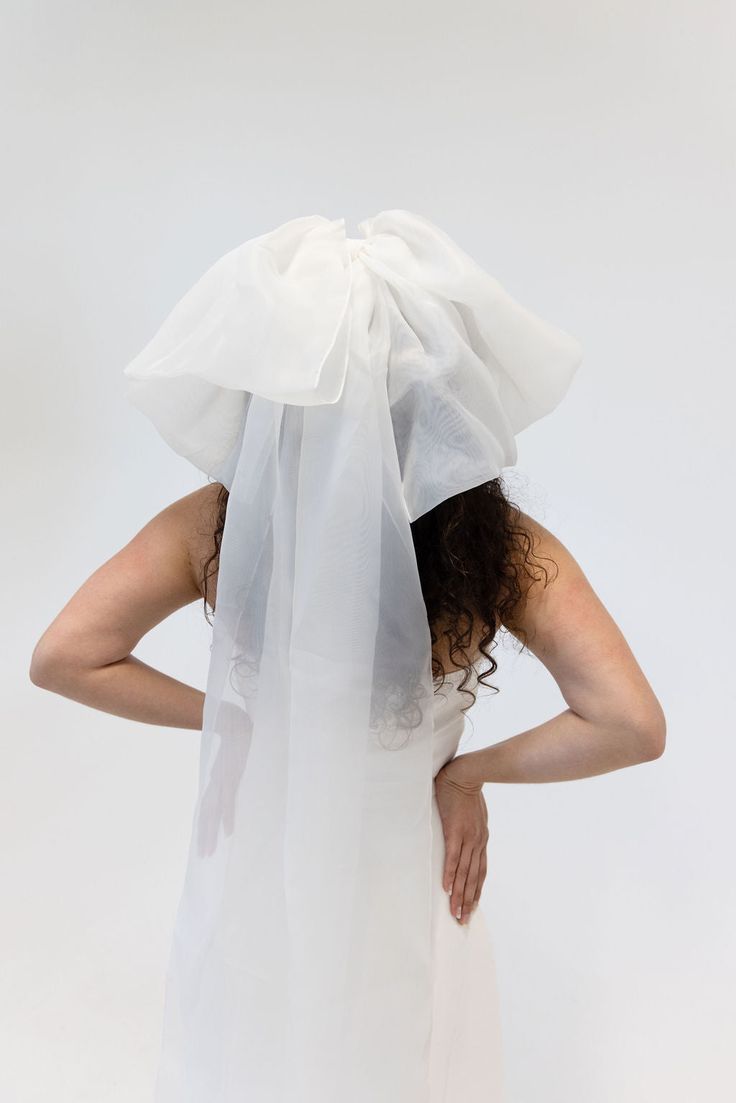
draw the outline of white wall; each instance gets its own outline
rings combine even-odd
[[[481,3],[212,3],[25,3],[4,1],[2,206],[4,621],[6,632],[0,850],[3,884],[0,1095],[13,1103],[130,1103],[149,1099],[158,1046],[164,965],[183,866],[196,780],[197,733],[155,729],[99,714],[31,686],[26,673],[33,642],[75,588],[164,504],[204,481],[168,450],[123,397],[121,370],[204,266],[241,241],[300,214],[345,215],[354,235],[358,221],[387,207],[409,207],[439,223],[529,307],[580,337],[586,361],[559,412],[522,435],[515,485],[525,506],[566,541],[624,631],[666,708],[670,735],[665,757],[642,767],[570,785],[489,787],[491,868],[483,903],[492,925],[503,999],[510,1103],[728,1103],[736,1091],[733,1058],[736,905],[733,872],[733,567],[734,219],[736,89],[729,67],[736,17],[726,2]],[[504,648],[500,693],[477,703],[471,747],[520,731],[563,707],[557,689],[535,659]],[[152,632],[137,653],[203,688],[210,631],[194,605]]]

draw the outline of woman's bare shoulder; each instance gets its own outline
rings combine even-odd
[[[36,665],[46,656],[75,654],[79,660],[99,665],[115,661],[130,654],[142,636],[172,613],[202,596],[199,574],[199,564],[208,540],[213,540],[219,484],[203,487],[170,503],[149,519],[129,541],[93,572],[71,597],[43,634],[33,655]]]
[[[179,587],[189,589],[189,600],[195,600],[197,595],[204,597],[204,569],[215,548],[215,534],[219,513],[220,494],[223,489],[222,484],[216,482],[207,484],[169,503],[150,519],[129,543],[128,548],[150,563],[159,563],[159,568],[155,573],[163,581],[163,576],[179,579]],[[216,587],[216,563],[209,567],[208,602],[212,604]],[[160,568],[164,562],[168,566],[165,572]]]
[[[619,717],[624,700],[629,720],[654,736],[654,745],[661,746],[665,724],[662,708],[617,623],[596,592],[582,567],[573,554],[557,536],[533,518],[522,514],[522,520],[533,540],[533,556],[540,561],[548,572],[547,578],[530,584],[520,610],[515,612],[513,624],[507,626],[512,633],[518,635],[555,678],[569,707],[585,716]]]
[[[564,606],[574,590],[590,586],[580,565],[566,545],[549,529],[530,515],[520,511],[519,526],[525,537],[516,542],[518,556],[516,574],[520,589],[520,599],[505,622],[507,628],[528,638],[532,635],[542,615],[552,607]]]
[[[220,506],[220,495],[223,488],[221,483],[209,483],[171,504],[178,517],[180,539],[186,551],[195,586],[204,595],[203,579],[205,566],[215,550],[215,536]],[[211,573],[208,585],[208,599],[211,601],[216,583],[216,563],[208,568]]]

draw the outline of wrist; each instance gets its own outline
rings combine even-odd
[[[478,776],[472,760],[472,754],[462,754],[448,761],[443,768],[443,773],[446,781],[453,787],[467,794],[476,794],[481,791],[484,783],[483,779]]]

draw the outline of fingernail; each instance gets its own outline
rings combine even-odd
[[[456,913],[456,919],[461,920],[462,910],[463,909],[459,908]]]

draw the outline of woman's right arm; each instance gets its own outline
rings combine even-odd
[[[192,549],[197,533],[210,516],[218,484],[209,484],[167,506],[147,523],[120,551],[98,568],[74,594],[38,640],[32,656],[29,673],[33,684],[99,710],[151,724],[201,730],[205,693],[149,666],[131,653],[143,635],[177,609],[202,597],[192,562]]]
[[[558,567],[544,587],[541,580],[531,585],[507,629],[524,641],[552,674],[568,707],[558,715],[490,747],[458,756],[444,767],[448,781],[469,792],[477,791],[485,782],[535,783],[583,779],[661,757],[665,747],[666,723],[662,707],[621,632],[570,552],[555,536],[533,519],[523,514],[524,523],[535,537],[535,556],[552,558]]]

